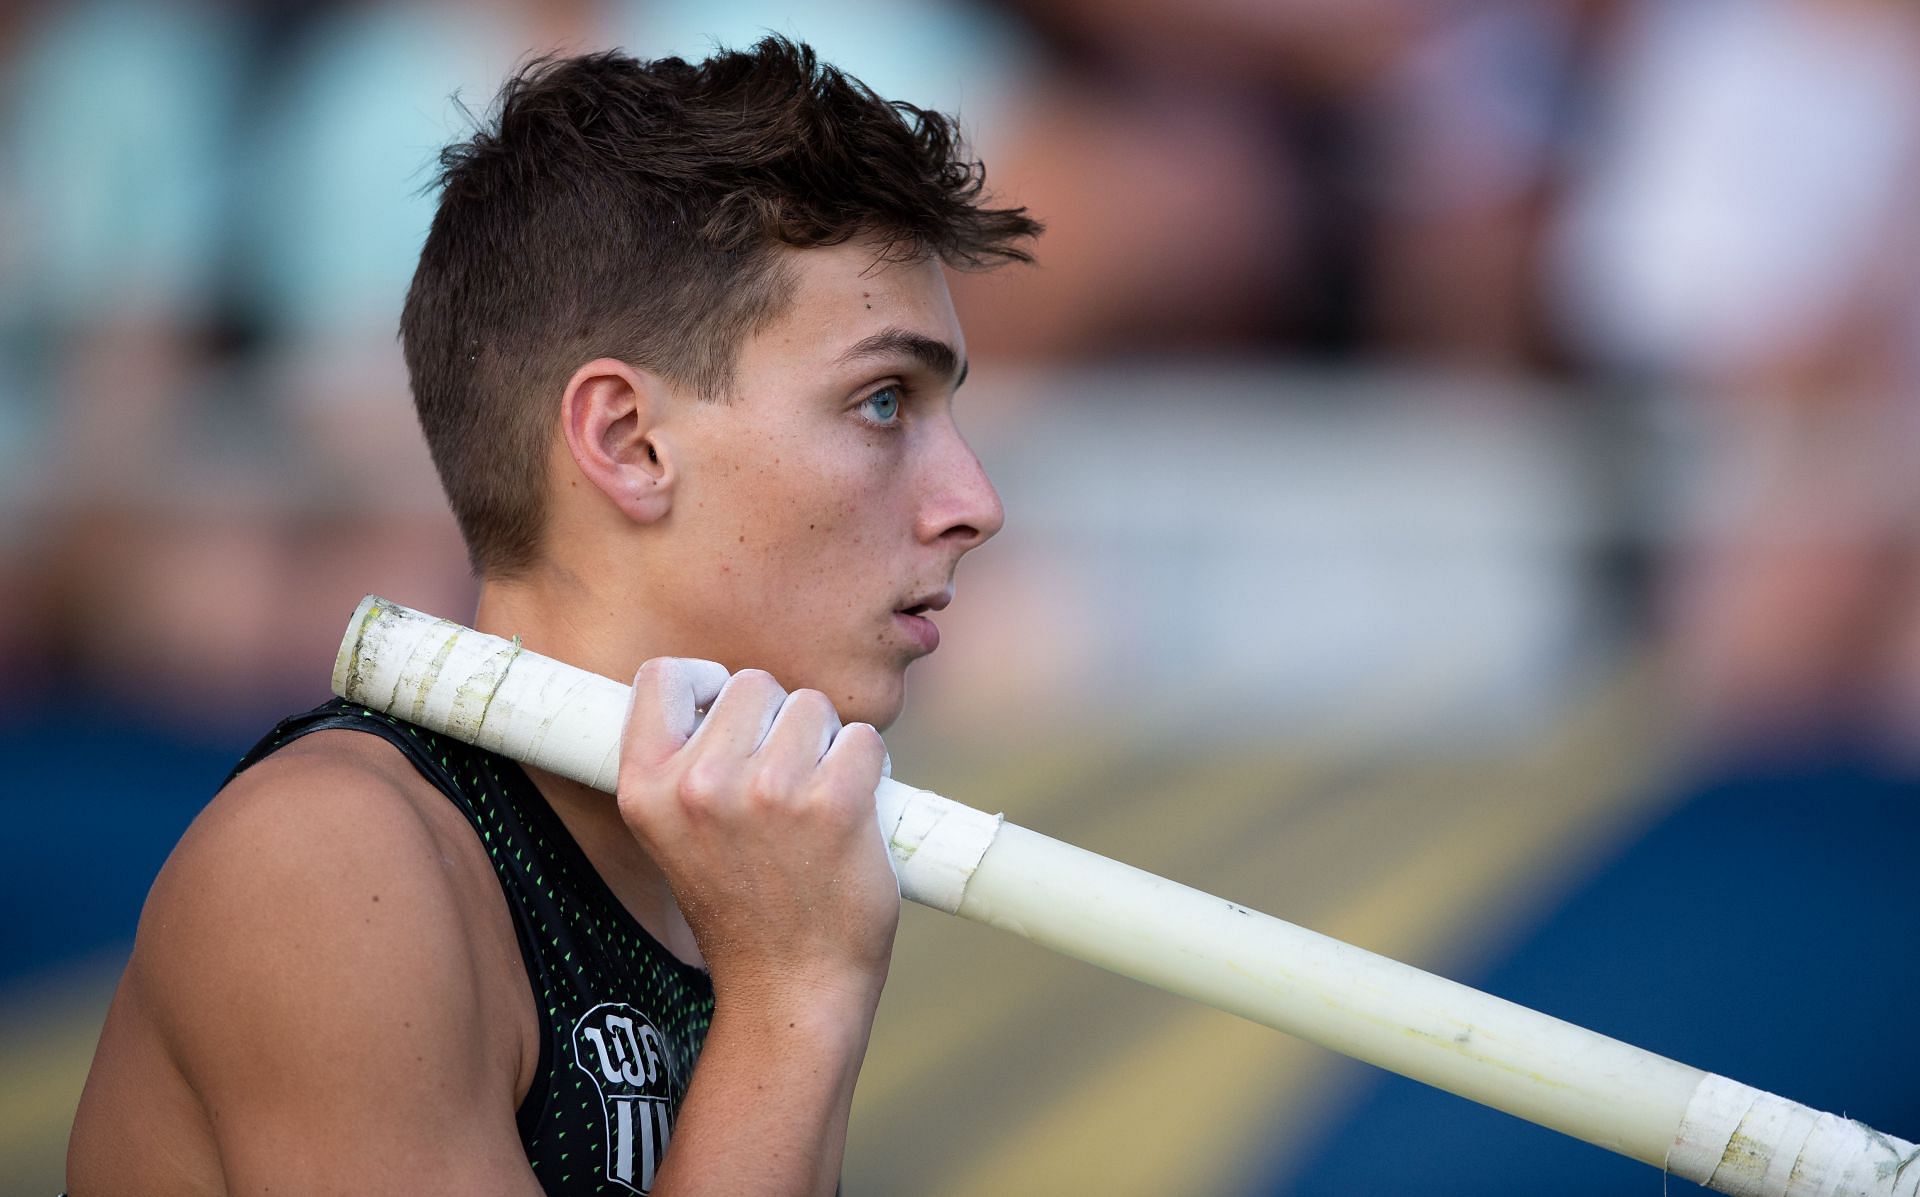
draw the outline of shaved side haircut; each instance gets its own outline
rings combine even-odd
[[[726,51],[695,65],[674,57],[647,62],[616,52],[536,60],[508,82],[480,131],[441,154],[440,199],[402,315],[401,334],[419,421],[477,574],[504,578],[528,568],[539,553],[547,459],[560,393],[579,364],[607,356],[659,373],[709,399],[724,400],[740,343],[784,313],[792,286],[780,267],[780,247],[812,248],[875,236],[889,259],[937,256],[949,266],[973,270],[1031,257],[1021,244],[1041,230],[1023,209],[986,206],[984,168],[967,155],[952,120],[907,103],[886,101],[800,44],[770,36],[746,51]]]

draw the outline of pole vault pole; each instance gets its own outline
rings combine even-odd
[[[887,779],[876,794],[876,805],[904,897],[985,924],[1633,1158],[1718,1191],[1748,1197],[1913,1197],[1920,1192],[1920,1149],[1901,1139],[1660,1056],[1061,842],[937,795]],[[523,650],[520,645],[369,596],[356,610],[336,661],[332,688],[349,701],[611,793],[631,691],[620,683]]]

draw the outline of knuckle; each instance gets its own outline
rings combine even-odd
[[[747,797],[755,804],[761,806],[774,806],[785,805],[793,795],[792,787],[771,771],[762,769],[756,772],[748,781],[746,789]]]
[[[871,724],[857,723],[841,729],[840,737],[846,740],[855,762],[864,771],[869,770],[878,771],[886,758],[886,748],[879,732]]]
[[[716,709],[723,707],[729,709],[763,707],[777,704],[786,693],[770,673],[757,669],[744,669],[730,676],[715,704]]]
[[[739,686],[749,688],[757,692],[780,689],[777,681],[772,674],[765,670],[756,668],[746,668],[733,675],[734,683]]]
[[[838,717],[831,701],[822,691],[811,689],[800,689],[792,692],[787,696],[786,705],[795,709],[796,714],[803,715],[815,722],[825,722]]]
[[[692,808],[711,807],[725,798],[737,785],[734,772],[724,764],[707,757],[694,762],[681,774],[675,792],[682,805]]]

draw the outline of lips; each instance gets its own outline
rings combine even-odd
[[[901,628],[911,642],[924,654],[930,653],[937,649],[939,642],[939,632],[937,626],[930,620],[921,615],[911,614],[903,611],[894,614],[894,621],[897,627]]]
[[[945,608],[952,600],[952,590],[943,590],[920,598],[895,612],[894,622],[923,653],[932,653],[939,645],[939,629],[927,616]]]

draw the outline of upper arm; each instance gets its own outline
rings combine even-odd
[[[176,1063],[207,1109],[230,1194],[278,1191],[370,1194],[433,1191],[516,1194],[539,1191],[518,1143],[513,1100],[521,1039],[486,999],[470,908],[463,908],[457,862],[391,774],[338,754],[284,752],[245,773],[198,819],[157,880],[143,916],[130,976]]]

